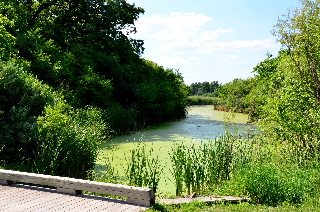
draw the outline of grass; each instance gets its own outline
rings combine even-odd
[[[153,148],[146,150],[146,143],[139,142],[136,148],[130,150],[130,155],[128,166],[126,170],[126,176],[128,179],[130,185],[141,187],[148,187],[152,189],[156,194],[163,168],[160,164],[159,156],[153,156]]]
[[[153,212],[157,211],[166,212],[174,211],[185,212],[228,212],[232,211],[233,212],[269,212],[267,211],[274,212],[315,212],[320,211],[320,206],[318,202],[320,201],[316,199],[312,201],[316,204],[311,203],[296,205],[285,204],[274,207],[275,206],[259,205],[249,203],[231,204],[226,203],[218,204],[210,204],[198,202],[189,203],[189,204],[172,205],[158,204],[154,205],[151,209],[145,210],[148,212]]]
[[[187,143],[181,142],[174,145],[170,154],[172,165],[172,170],[175,181],[176,195],[181,195],[184,191],[188,194],[195,193],[201,194],[211,186],[222,181],[229,179],[229,175],[232,169],[235,165],[236,161],[240,161],[240,156],[236,156],[233,147],[236,139],[230,135],[228,136],[224,136],[214,140],[202,141],[198,143]],[[241,155],[242,158],[246,157],[245,155]]]

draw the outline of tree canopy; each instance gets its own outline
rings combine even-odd
[[[187,88],[180,73],[174,70],[165,68],[141,57],[144,49],[142,40],[133,39],[129,36],[136,31],[135,22],[145,10],[123,0],[0,0],[0,77],[1,81],[0,106],[0,145],[2,162],[6,164],[21,164],[44,173],[54,174],[61,170],[60,175],[70,175],[73,169],[78,169],[81,164],[61,159],[80,146],[86,146],[88,164],[80,174],[82,178],[93,165],[97,144],[110,135],[127,133],[153,123],[183,118],[186,114],[186,106]],[[40,160],[47,157],[60,162],[51,166],[49,161]],[[55,147],[58,151],[52,155],[48,155]],[[18,155],[15,159],[10,158],[10,154]],[[64,146],[63,150],[58,148]]]

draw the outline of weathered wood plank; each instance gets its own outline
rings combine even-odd
[[[118,196],[127,197],[127,201],[131,203],[143,205],[150,206],[155,203],[155,196],[154,192],[150,189],[123,185],[107,183],[85,180],[63,177],[31,173],[0,169],[0,184],[11,184],[14,182],[28,183],[32,184],[48,186],[55,187],[59,191],[64,193],[75,194],[81,194],[81,191],[86,191],[105,194]]]
[[[135,212],[141,211],[147,209],[147,206],[142,206],[130,204],[124,201],[111,199],[109,198],[92,196],[88,195],[74,195],[59,193],[55,190],[36,187],[32,186],[22,185],[0,185],[0,207],[0,211],[11,212],[23,211],[24,212],[45,212],[54,212],[52,211],[61,212],[71,211],[78,212],[91,212],[110,211],[114,212],[123,211]],[[1,198],[6,196],[5,201]]]

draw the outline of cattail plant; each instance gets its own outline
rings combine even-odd
[[[128,165],[126,171],[126,175],[129,180],[130,185],[142,187],[147,187],[152,188],[155,194],[157,190],[161,172],[162,172],[162,166],[161,168],[158,156],[154,157],[153,154],[153,147],[148,151],[146,150],[146,146],[143,142],[139,142],[136,148],[130,150],[130,156]]]
[[[184,142],[175,143],[170,154],[170,158],[172,163],[172,175],[173,173],[176,189],[176,195],[179,195],[185,192],[189,194],[193,192],[198,193],[203,192],[211,186],[215,184],[220,183],[230,178],[230,174],[238,160],[243,156],[238,154],[244,152],[244,151],[240,149],[247,146],[237,145],[235,150],[234,145],[241,141],[233,136],[227,135],[214,140],[202,141],[199,143],[194,143],[188,144]]]

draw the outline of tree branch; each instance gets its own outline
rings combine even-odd
[[[41,4],[40,6],[33,15],[32,18],[31,22],[29,24],[30,27],[34,26],[36,21],[36,20],[42,11],[43,11],[52,6],[57,4],[58,0],[54,0],[54,1]]]

